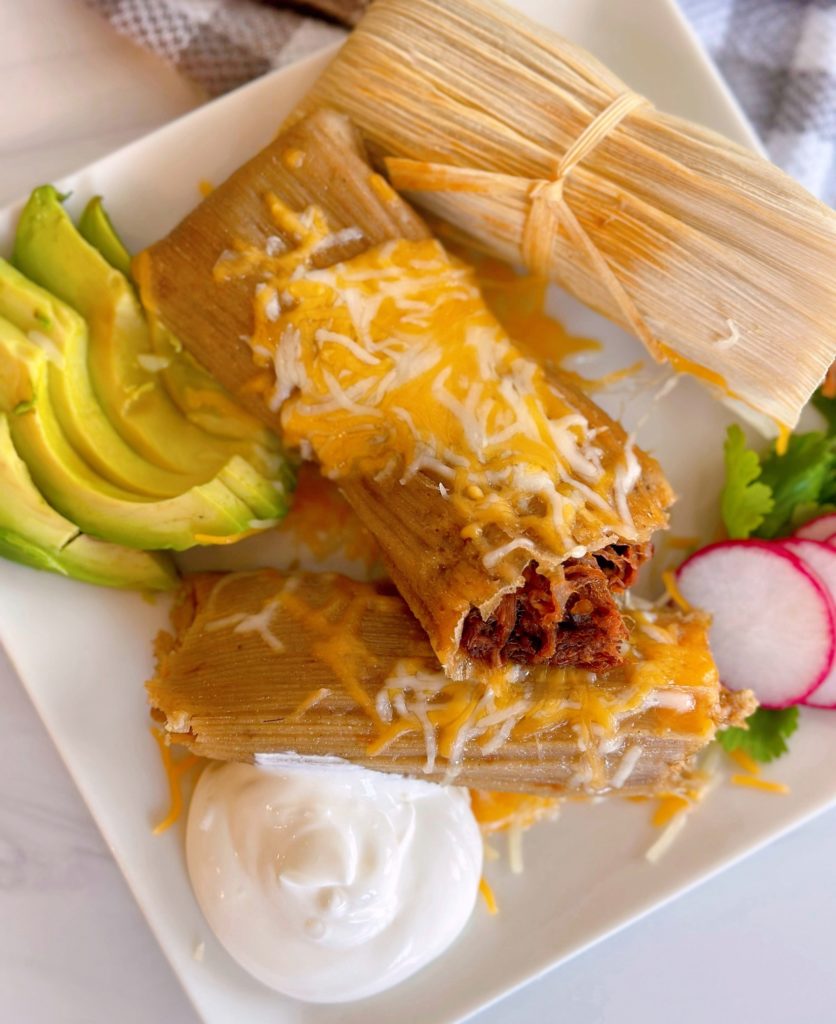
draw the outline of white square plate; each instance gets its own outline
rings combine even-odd
[[[100,590],[0,561],[0,637],[181,982],[207,1024],[388,1024],[404,1017],[427,1024],[457,1021],[703,880],[836,801],[836,714],[806,712],[791,755],[779,763],[780,778],[792,786],[792,796],[776,799],[725,787],[701,809],[667,857],[654,868],[642,856],[654,837],[646,806],[624,803],[570,806],[556,823],[539,827],[526,837],[524,876],[512,876],[503,863],[488,866],[502,913],[491,919],[480,904],[463,936],[443,958],[395,990],[360,1003],[337,1007],[310,1007],[277,996],[244,974],[213,940],[192,897],[184,864],[182,829],[154,838],[150,826],[164,812],[166,789],[148,722],[142,681],[152,672],[151,639],[166,618],[165,601],[151,606],[136,595]],[[161,236],[198,201],[198,180],[219,181],[271,138],[280,122],[326,63],[324,54],[263,78],[57,183],[63,191],[73,191],[73,208],[100,192],[130,247],[137,248]],[[746,144],[757,145],[731,98],[703,55],[672,0],[520,0],[520,8],[592,50],[661,107],[699,120]],[[710,538],[715,531],[723,433],[731,416],[688,380],[656,406],[639,439],[658,454],[680,496],[673,531]],[[590,371],[594,375],[642,357],[638,344],[556,291],[553,306],[571,329],[602,339],[606,352]],[[20,206],[0,214],[0,243],[6,251]],[[251,544],[223,552],[226,560],[254,559]],[[610,396],[612,410],[635,418],[636,409]],[[197,963],[192,952],[205,941],[205,958]]]

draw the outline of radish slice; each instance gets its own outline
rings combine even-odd
[[[836,607],[825,586],[797,555],[778,544],[752,540],[721,542],[698,551],[681,565],[676,575],[680,592],[689,603],[710,613],[713,619],[710,634],[711,647],[723,683],[731,690],[752,689],[764,707],[782,708],[802,701],[827,678],[836,650]]]
[[[780,543],[788,550],[803,560],[806,565],[816,574],[828,590],[832,598],[836,599],[836,550],[825,543],[812,540],[790,538]],[[836,708],[836,656],[828,674],[822,682],[803,702],[809,706],[823,708]]]
[[[829,513],[820,516],[804,524],[793,534],[795,538],[819,541],[830,543],[836,534],[836,513]]]

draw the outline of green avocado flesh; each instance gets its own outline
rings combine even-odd
[[[12,323],[49,354],[49,394],[56,416],[71,445],[99,473],[111,482],[139,495],[149,497],[170,497],[202,482],[204,478],[190,474],[181,474],[164,469],[140,456],[114,428],[94,392],[87,367],[88,338],[86,324],[74,310],[28,279],[6,261],[0,259],[0,315]]]
[[[157,500],[142,500],[104,479],[79,457],[60,428],[51,403],[48,387],[48,358],[46,352],[31,341],[10,322],[0,319],[0,360],[5,372],[0,378],[0,411],[9,414],[9,426],[14,446],[28,468],[35,484],[50,504],[85,532],[110,541],[145,550],[165,548],[180,550],[199,544],[202,538],[223,538],[252,529],[254,510],[234,495],[219,478],[193,488],[175,497]]]
[[[13,445],[7,415],[0,415],[0,556],[30,566],[104,586],[138,589],[170,589],[177,582],[177,573],[170,557],[160,553],[135,550],[84,535],[70,522],[50,507],[36,488],[28,471]]]
[[[163,549],[182,550],[199,544],[231,541],[277,522],[287,511],[296,476],[277,436],[240,408],[220,384],[191,358],[166,328],[143,310],[130,277],[130,258],[98,197],[86,205],[77,230],[62,206],[62,196],[50,185],[34,190],[20,218],[12,263],[0,259],[0,557],[104,586],[165,590],[177,581],[176,565]]]
[[[101,197],[97,196],[88,202],[78,222],[78,231],[85,240],[98,251],[111,266],[129,279],[131,275],[131,257],[118,235],[103,206]]]
[[[99,401],[118,432],[142,457],[165,469],[209,480],[233,454],[249,455],[247,445],[209,434],[183,415],[157,377],[165,358],[155,351],[147,321],[131,283],[79,234],[60,202],[60,195],[49,185],[34,191],[20,216],[12,261],[25,275],[73,308],[86,321],[89,333],[88,363],[92,386]]]
[[[215,436],[252,445],[252,452],[243,453],[260,469],[261,452],[280,452],[278,437],[237,404],[222,385],[196,362],[182,347],[177,339],[154,317],[148,316],[151,341],[159,366],[158,375],[169,396],[181,412],[195,425]],[[105,210],[100,197],[95,197],[86,206],[78,225],[79,232],[113,267],[129,277],[131,258]],[[263,470],[269,475],[270,469],[268,464]]]

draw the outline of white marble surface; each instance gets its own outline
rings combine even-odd
[[[836,973],[833,969],[832,919],[836,901],[836,812],[832,812],[474,1019],[474,1024],[523,1024],[561,1019],[577,1024],[647,1024],[729,1022],[824,1024],[836,1020]],[[18,1024],[195,1024],[196,1019],[8,662],[0,658],[0,1021]],[[83,164],[191,108],[202,97],[167,68],[115,36],[77,0],[0,0],[0,202]],[[404,1024],[426,1024],[412,1020],[405,1008]]]

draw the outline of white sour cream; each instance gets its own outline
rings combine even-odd
[[[473,909],[481,874],[483,845],[466,790],[385,775],[350,766],[311,768],[291,763],[262,767],[231,763],[210,765],[202,774],[192,798],[187,829],[187,863],[196,897],[211,927],[231,956],[256,978],[277,991],[310,1002],[327,1003],[360,999],[395,985],[441,954],[461,932]]]

